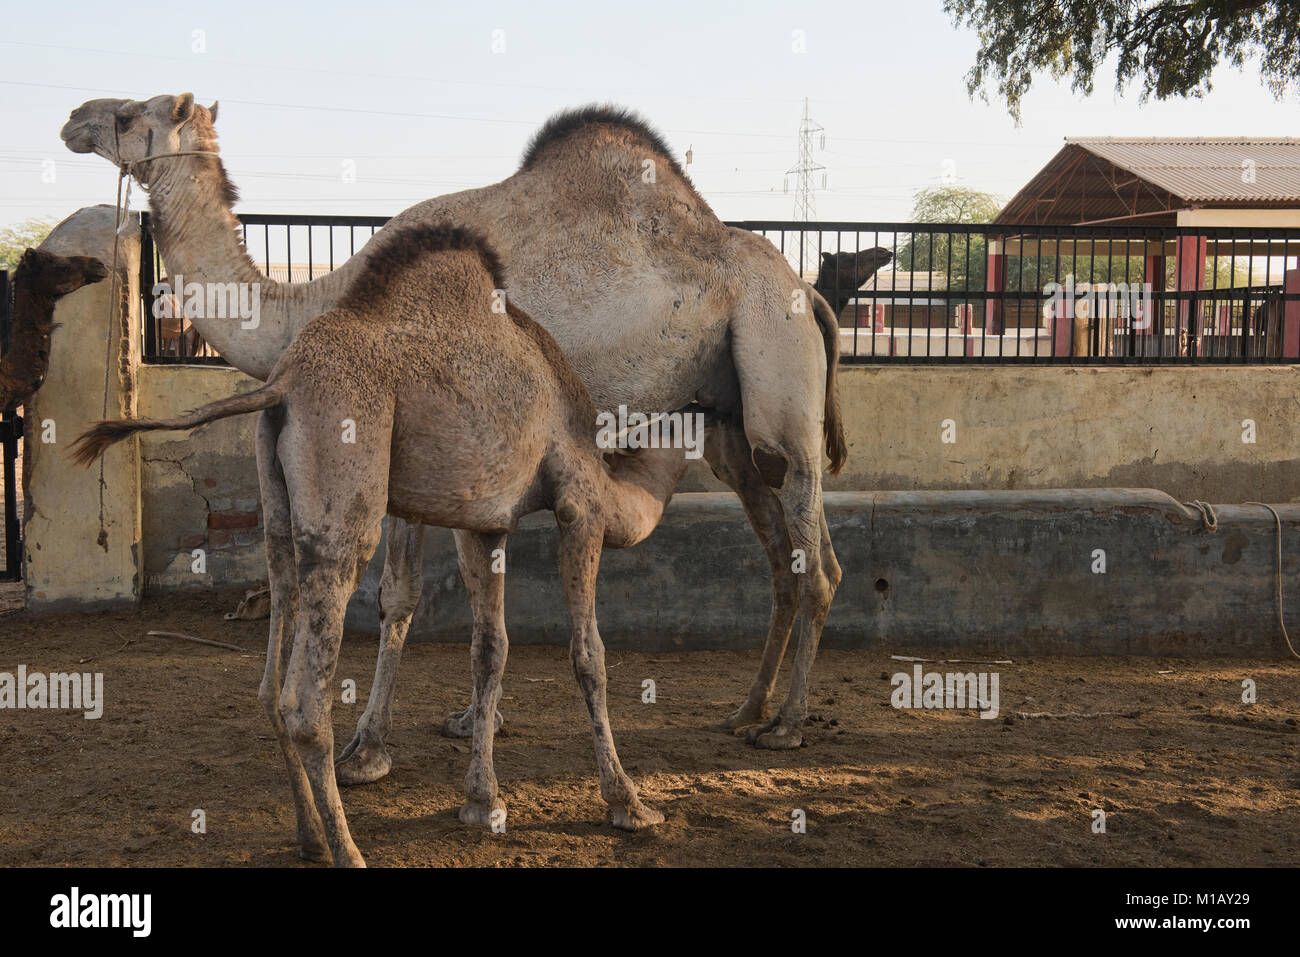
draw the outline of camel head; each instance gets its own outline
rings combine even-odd
[[[817,280],[814,287],[832,306],[837,316],[865,282],[892,259],[892,253],[880,246],[856,252],[822,253]]]
[[[99,259],[83,256],[60,256],[43,250],[28,248],[22,256],[16,271],[14,282],[16,286],[25,287],[38,294],[54,298],[62,297],[85,286],[103,280],[109,272]]]
[[[69,149],[76,153],[96,153],[119,167],[128,164],[142,164],[132,170],[146,187],[155,164],[142,162],[149,157],[189,150],[216,151],[214,122],[217,114],[217,104],[207,107],[196,104],[192,93],[183,93],[177,96],[161,95],[142,101],[106,98],[89,100],[73,110],[60,135]]]

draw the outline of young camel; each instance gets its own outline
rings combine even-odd
[[[550,335],[514,306],[504,315],[493,311],[494,291],[505,287],[497,257],[478,235],[460,228],[421,225],[388,234],[344,300],[301,330],[262,388],[168,420],[120,420],[100,423],[78,439],[76,460],[89,464],[112,443],[142,430],[191,428],[221,417],[269,409],[258,445],[264,506],[289,509],[292,538],[267,536],[272,595],[297,587],[300,605],[291,650],[272,628],[260,698],[267,709],[288,765],[298,813],[298,838],[305,858],[324,858],[326,841],[336,865],[363,865],[346,823],[335,777],[330,709],[345,608],[374,551],[385,512],[410,522],[455,528],[461,568],[472,606],[473,749],[460,818],[484,825],[502,808],[492,761],[495,714],[506,657],[503,575],[493,573],[493,558],[523,514],[553,509],[559,528],[559,563],[571,620],[571,661],[590,715],[603,798],[611,805],[614,826],[635,830],[661,822],[663,816],[644,805],[618,760],[608,721],[603,646],[595,620],[595,584],[602,545],[629,547],[651,534],[686,465],[682,450],[650,449],[605,464],[596,448],[596,409],[580,380]]]
[[[0,363],[0,413],[21,404],[41,386],[48,371],[55,304],[62,297],[105,278],[108,271],[99,260],[84,256],[65,257],[29,247],[24,253],[14,273],[14,320],[10,345]]]

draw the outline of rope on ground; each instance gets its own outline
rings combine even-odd
[[[1298,659],[1300,658],[1289,637],[1284,620],[1283,591],[1282,538],[1282,525],[1280,516],[1274,507],[1268,504],[1260,502],[1246,502],[1247,505],[1258,505],[1267,509],[1274,517],[1276,529],[1276,574],[1275,579],[1277,620],[1284,639],[1291,654]]]
[[[159,637],[177,639],[248,654],[250,650],[234,644],[212,640],[181,633],[165,631],[151,630],[145,634],[149,637]]]

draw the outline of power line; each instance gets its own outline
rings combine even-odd
[[[415,111],[395,111],[312,104],[299,104],[226,98],[222,102],[253,107],[396,117],[403,118],[420,118],[540,127],[544,121],[468,115],[431,113]],[[853,142],[873,144],[897,144],[910,143],[926,145],[1016,146],[1034,145],[1027,143],[1007,143],[892,139],[873,137],[837,137],[837,142]],[[688,135],[780,139],[784,139],[787,134],[710,129],[664,128],[665,132]],[[95,93],[101,92],[101,88],[0,79],[0,84],[5,85]],[[142,97],[147,95],[135,91],[131,96]]]
[[[211,57],[206,54],[186,56],[39,43],[13,40],[0,40],[0,44],[138,59],[142,58],[233,67],[390,81],[428,83],[480,87],[537,90],[588,95],[587,91],[569,87],[548,86],[531,83],[514,83],[499,81],[449,79],[426,75],[397,74],[341,70],[333,68],[316,68]],[[787,100],[768,98],[687,93],[677,94],[657,90],[649,92],[626,92],[628,96],[694,100],[709,100],[751,102],[798,102],[794,98]],[[853,101],[836,101],[851,105]]]

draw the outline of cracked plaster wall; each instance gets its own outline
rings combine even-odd
[[[254,450],[256,415],[227,418],[189,432],[159,432],[140,436],[143,545],[142,555],[146,593],[177,589],[245,587],[267,579],[260,502]],[[234,369],[218,367],[157,365],[139,368],[139,414],[150,417],[167,417],[257,386],[257,382]],[[204,570],[195,572],[195,549],[203,550]]]

